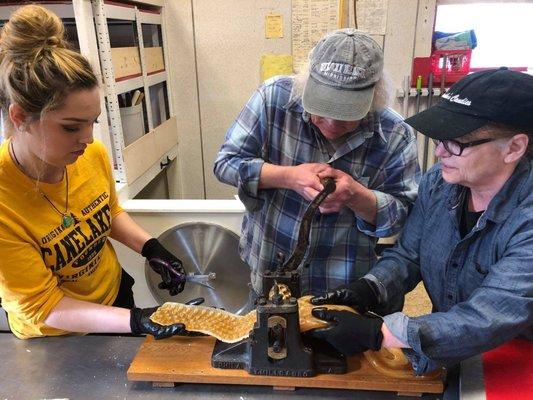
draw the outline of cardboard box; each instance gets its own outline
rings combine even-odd
[[[115,80],[119,80],[142,75],[141,74],[141,68],[139,52],[139,47],[119,47],[117,48],[111,48],[111,54]]]
[[[145,53],[145,61],[147,70],[147,74],[149,74],[165,70],[164,60],[163,55],[163,51],[162,47],[147,47],[144,49]]]

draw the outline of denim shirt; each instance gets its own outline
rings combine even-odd
[[[385,323],[394,335],[412,347],[406,353],[417,373],[423,373],[443,365],[449,365],[493,348],[519,335],[533,338],[533,160],[523,159],[517,166],[512,175],[492,200],[470,233],[461,239],[459,225],[462,201],[467,188],[446,183],[442,177],[439,163],[422,178],[417,201],[396,246],[388,250],[369,273],[383,285],[387,303],[393,308],[401,306],[405,294],[411,291],[422,279],[433,305],[433,313],[410,319],[400,312],[384,317]]]
[[[352,210],[346,207],[338,213],[317,214],[312,223],[308,249],[301,272],[301,293],[319,294],[363,276],[374,264],[377,258],[374,249],[377,239],[397,233],[401,228],[416,197],[420,172],[418,164],[416,139],[411,129],[398,114],[389,109],[370,112],[361,122],[356,130],[345,135],[342,142],[335,147],[315,129],[303,109],[300,96],[291,98],[293,77],[276,77],[266,81],[256,90],[226,134],[226,139],[220,150],[214,166],[214,173],[220,181],[236,186],[241,200],[246,206],[240,243],[240,256],[252,269],[251,279],[256,292],[262,291],[259,271],[276,268],[278,252],[288,257],[296,246],[300,222],[309,202],[294,191],[287,189],[258,189],[261,167],[266,162],[277,165],[294,166],[305,163],[327,163],[336,169],[343,171],[374,192],[377,199],[377,217],[375,227],[358,217]]]

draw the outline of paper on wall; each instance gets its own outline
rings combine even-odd
[[[269,78],[273,76],[280,75],[289,75],[293,74],[293,59],[292,55],[280,54],[265,54],[261,56],[260,64],[261,78],[262,82]]]
[[[357,6],[356,10],[357,24],[358,29],[370,34],[385,35],[386,31],[387,20],[388,0],[357,0]]]
[[[307,62],[309,52],[326,32],[337,29],[339,0],[292,0],[292,42],[293,64],[294,71],[298,73]]]
[[[265,16],[265,38],[270,39],[283,38],[283,18],[282,14],[269,14]]]

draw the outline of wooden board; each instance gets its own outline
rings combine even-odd
[[[341,389],[352,389],[390,391],[401,393],[442,393],[444,388],[442,378],[430,380],[414,376],[410,379],[397,379],[384,376],[375,371],[367,362],[361,354],[350,358],[348,364],[348,372],[342,375],[324,374],[309,378],[272,376],[250,375],[244,370],[238,370],[220,369],[211,367],[211,354],[216,339],[209,337],[198,337],[194,338],[176,337],[158,341],[149,336],[143,343],[128,370],[127,379],[134,381],[151,381],[158,384],[162,382],[253,385],[273,386],[277,389],[300,387]]]
[[[141,68],[139,52],[139,47],[119,47],[117,48],[111,48],[111,56],[113,67],[115,80],[119,80],[135,76],[141,76]]]
[[[174,146],[178,143],[178,139],[176,127],[176,117],[172,117],[124,148],[123,154],[126,167],[126,177],[128,182],[133,182],[137,179],[151,167],[155,164],[159,162],[161,157]]]
[[[147,74],[155,73],[161,71],[165,70],[164,60],[163,55],[163,51],[162,47],[147,47],[144,49],[145,53],[145,62],[147,70]]]

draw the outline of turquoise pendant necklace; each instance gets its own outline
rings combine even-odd
[[[65,211],[61,212],[41,189],[37,185],[37,190],[41,195],[52,207],[61,217],[61,224],[64,228],[68,228],[74,224],[78,222],[76,218],[72,213],[68,212],[69,192],[69,187],[68,172],[65,166],[64,171],[66,182],[66,198]],[[20,169],[24,172],[24,169],[18,160],[15,153],[13,145],[13,141],[11,139],[9,146],[14,159]]]
[[[73,224],[74,220],[72,216],[73,215],[63,214],[62,223],[62,225],[66,228],[70,227]]]
[[[65,166],[64,172],[66,181],[66,200],[65,211],[61,212],[53,203],[43,191],[38,187],[37,188],[39,192],[46,201],[52,206],[54,210],[62,216],[61,221],[61,225],[65,228],[69,228],[75,222],[75,218],[72,213],[68,213],[68,202],[69,198],[68,191],[69,184],[68,175],[69,174]]]

